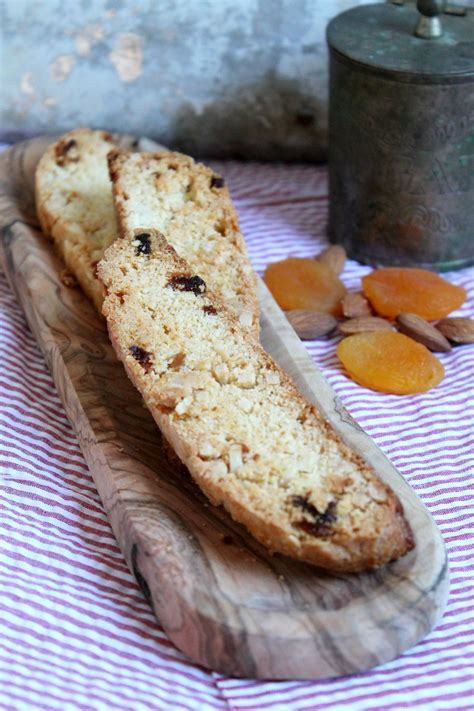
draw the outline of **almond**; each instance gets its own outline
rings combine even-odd
[[[342,309],[343,313],[346,318],[357,318],[373,315],[368,301],[362,293],[358,292],[359,293],[350,293],[346,294],[342,301]]]
[[[398,330],[420,343],[432,351],[447,352],[451,350],[451,345],[441,332],[439,331],[431,324],[419,315],[411,313],[400,313],[396,319]]]
[[[329,314],[312,311],[300,310],[294,310],[286,312],[287,318],[299,337],[303,340],[313,340],[326,335],[335,329],[337,322],[335,318]]]
[[[318,255],[315,259],[320,263],[328,267],[335,275],[339,275],[343,271],[347,257],[345,249],[339,245],[331,245]]]
[[[390,322],[384,319],[377,317],[361,317],[357,318],[353,318],[339,324],[339,331],[345,335],[349,335],[366,332],[386,330],[395,330]]]
[[[450,317],[443,319],[436,324],[436,328],[449,340],[457,344],[465,344],[474,343],[474,319],[467,317]]]

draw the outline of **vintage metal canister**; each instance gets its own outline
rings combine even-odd
[[[361,6],[342,13],[329,23],[327,36],[330,52],[330,101],[329,134],[330,198],[329,234],[331,241],[344,245],[352,257],[367,264],[417,266],[439,270],[455,269],[474,263],[474,11],[456,7],[444,9],[444,3],[431,1],[417,3],[425,16],[421,16],[414,3],[399,2]]]

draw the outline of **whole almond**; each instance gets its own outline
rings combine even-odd
[[[337,322],[335,318],[329,314],[312,311],[300,310],[294,310],[286,312],[287,318],[299,337],[303,340],[311,340],[323,337],[335,329]]]
[[[457,344],[467,344],[474,343],[474,319],[467,317],[450,317],[443,319],[436,324],[436,328],[449,340]]]
[[[345,249],[339,245],[331,245],[318,255],[317,254],[316,260],[330,269],[335,275],[339,275],[343,271],[347,257]]]
[[[440,331],[439,331],[431,324],[419,315],[411,313],[402,313],[397,316],[396,321],[399,331],[425,346],[432,351],[443,352],[447,352],[451,350],[451,346],[449,342]]]
[[[373,315],[368,301],[364,295],[360,293],[350,293],[346,294],[342,301],[342,309],[343,313],[346,318],[357,318]]]
[[[339,324],[339,331],[345,335],[349,335],[366,332],[386,330],[395,330],[390,322],[384,319],[377,317],[359,317],[350,319]]]

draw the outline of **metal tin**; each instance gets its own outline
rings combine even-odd
[[[442,14],[443,35],[435,39],[418,38],[414,33],[420,15],[414,5],[386,3],[357,7],[336,17],[328,26],[327,38],[330,49],[329,165],[330,189],[329,237],[331,241],[344,245],[352,257],[367,264],[415,266],[439,270],[455,269],[474,263],[474,13],[465,12],[464,16]]]

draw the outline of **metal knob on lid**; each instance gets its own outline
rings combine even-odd
[[[415,31],[416,36],[425,39],[434,39],[441,36],[443,32],[440,16],[445,10],[446,4],[445,0],[417,0],[417,8],[421,15],[417,24]]]
[[[339,15],[328,25],[327,36],[330,52],[329,164],[330,192],[329,234],[331,241],[343,244],[352,257],[369,264],[419,266],[440,270],[457,268],[474,263],[474,11],[452,7],[436,0],[419,0],[417,4],[398,2],[359,6]]]

